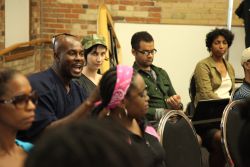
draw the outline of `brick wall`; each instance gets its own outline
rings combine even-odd
[[[98,4],[104,2],[110,11],[115,22],[136,23],[172,24],[199,25],[214,25],[219,26],[226,25],[228,5],[228,0],[211,0],[207,1],[203,0],[31,0],[31,39],[38,38],[38,37],[51,38],[53,34],[65,32],[81,36],[92,33],[96,33],[97,28],[96,23],[98,12]],[[4,1],[0,1],[0,49],[3,49],[4,39]],[[52,62],[51,50],[47,49],[41,55],[42,69],[47,67]],[[242,26],[242,20],[238,19],[234,14],[232,24],[236,26]],[[238,6],[241,0],[234,0],[234,9]]]
[[[42,1],[35,0],[31,0],[30,3],[30,11],[31,9],[30,14],[31,18],[29,19],[31,20],[30,27],[31,39],[35,39],[41,37],[41,3]]]
[[[228,1],[222,0],[211,0],[207,1],[201,0],[128,0],[103,0],[110,11],[115,22],[140,23],[173,24],[211,25],[226,25],[228,5]],[[69,32],[81,36],[96,32],[96,24],[98,8],[98,0],[44,0],[42,4],[42,33],[44,37],[50,37],[54,33]],[[234,15],[233,20],[233,25],[242,25],[242,21],[240,20]],[[240,0],[234,0],[234,9],[239,5]]]
[[[29,74],[35,71],[36,71],[35,68],[35,62],[34,64],[36,56],[34,55],[35,56],[30,56],[22,59],[18,59],[14,61],[5,62],[4,65],[4,67],[8,67],[10,68],[15,67],[15,69],[22,71],[24,75],[25,74],[27,75]]]
[[[228,0],[211,0],[207,1],[201,0],[168,0],[168,2],[164,2],[164,0],[158,2],[158,5],[161,6],[162,10],[161,15],[161,23],[174,24],[181,24],[208,25],[215,25],[222,26],[227,24],[228,4]],[[232,24],[235,25],[242,25],[242,21],[238,19],[236,15],[234,13],[233,17],[233,21]],[[233,11],[237,8],[240,2],[240,0],[234,0],[234,7]]]

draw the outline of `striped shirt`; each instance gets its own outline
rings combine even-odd
[[[235,92],[235,94],[233,98],[233,100],[236,100],[248,98],[250,97],[250,84],[248,83],[244,80],[243,84],[241,85],[239,89]]]

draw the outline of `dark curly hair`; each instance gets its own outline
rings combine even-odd
[[[234,34],[230,31],[229,30],[224,28],[220,29],[218,28],[216,28],[210,32],[206,35],[206,46],[208,51],[211,51],[211,47],[214,40],[219,36],[223,36],[227,42],[228,43],[228,47],[230,47],[232,43],[234,38]]]
[[[141,32],[137,32],[132,36],[131,41],[131,45],[133,49],[138,50],[139,48],[140,41],[150,42],[154,41],[153,37],[146,31],[139,31]]]

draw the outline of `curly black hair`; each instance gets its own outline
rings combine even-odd
[[[223,28],[219,29],[220,28],[215,28],[215,29],[209,32],[206,36],[206,46],[208,51],[210,52],[211,50],[212,44],[215,39],[219,36],[223,36],[227,42],[228,43],[228,47],[230,47],[232,43],[234,38],[234,34],[230,31],[227,29]]]

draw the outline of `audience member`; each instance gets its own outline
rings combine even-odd
[[[166,71],[152,64],[155,55],[157,51],[154,46],[154,41],[153,37],[149,33],[145,31],[141,31],[134,34],[131,39],[132,53],[135,57],[135,61],[133,67],[136,70],[140,73],[144,80],[147,87],[146,87],[148,94],[149,98],[149,108],[147,114],[148,120],[157,122],[164,115],[167,110],[165,109],[182,109],[181,96],[177,95],[173,87],[169,77]]]
[[[33,89],[37,92],[39,96],[38,103],[36,110],[36,117],[34,122],[31,128],[27,131],[20,132],[18,137],[23,140],[32,141],[36,139],[39,135],[43,131],[48,128],[57,126],[75,120],[75,116],[71,116],[71,113],[83,102],[86,97],[84,89],[71,80],[74,78],[80,77],[82,70],[84,62],[84,58],[82,45],[80,41],[74,36],[69,34],[60,34],[53,37],[53,41],[54,61],[51,67],[45,71],[34,74],[29,77],[29,80]]]
[[[230,97],[230,91],[232,91],[234,87],[235,77],[234,70],[231,64],[228,63],[223,57],[223,56],[227,55],[229,47],[230,47],[234,38],[232,32],[226,29],[220,29],[216,28],[210,32],[206,35],[206,47],[210,53],[209,57],[206,58],[200,61],[196,66],[194,74],[196,86],[195,105],[200,100],[217,99]],[[197,133],[201,136],[203,145],[207,148],[210,153],[209,158],[209,162],[211,167],[221,167],[225,165],[225,159],[221,144],[221,130],[214,128],[210,129],[202,130],[201,132],[197,131]]]
[[[246,49],[245,49],[242,54],[241,60],[241,64],[243,68],[245,77],[244,78],[243,84],[240,87],[235,93],[233,99],[234,100],[236,100],[248,98],[250,97],[250,47]]]
[[[112,68],[105,73],[100,81],[100,90],[101,102],[93,113],[97,116],[104,108],[109,109],[108,118],[117,122],[127,129],[128,137],[127,135],[127,140],[129,144],[137,149],[141,150],[140,155],[142,159],[147,167],[161,167],[165,166],[165,153],[159,142],[155,136],[151,135],[144,130],[147,126],[144,118],[146,113],[148,109],[148,102],[149,98],[146,90],[146,86],[142,77],[131,67],[119,65],[116,67]]]
[[[83,121],[78,121],[74,123],[51,130],[39,139],[36,145],[27,159],[25,167],[72,167],[76,166],[81,167],[139,167],[144,167],[143,163],[138,154],[136,150],[129,146],[127,142],[124,137],[125,133],[123,129],[119,125],[109,121],[99,120],[87,120]]]
[[[102,65],[103,62],[106,56],[107,47],[105,42],[105,38],[103,36],[94,34],[93,35],[89,35],[83,38],[82,43],[84,47],[84,51],[85,65],[83,68],[81,76],[76,80],[82,87],[86,89],[86,93],[88,97],[98,84],[100,80],[102,75],[98,74],[98,71]]]
[[[35,117],[35,105],[37,101],[37,95],[32,89],[26,77],[19,72],[12,69],[1,68],[0,71],[0,166],[3,167],[11,166],[12,167],[21,167],[25,158],[26,158],[27,154],[32,147],[32,144],[23,142],[16,139],[16,135],[19,130],[23,130],[28,129],[31,125]]]
[[[207,50],[211,53],[208,57],[200,61],[196,66],[194,74],[196,86],[195,105],[200,100],[228,98],[230,97],[230,92],[234,87],[235,79],[235,75],[234,70],[231,64],[226,60],[222,57],[228,55],[228,50],[232,43],[234,38],[232,32],[226,29],[221,29],[217,28],[209,32],[206,36],[206,44]]]

